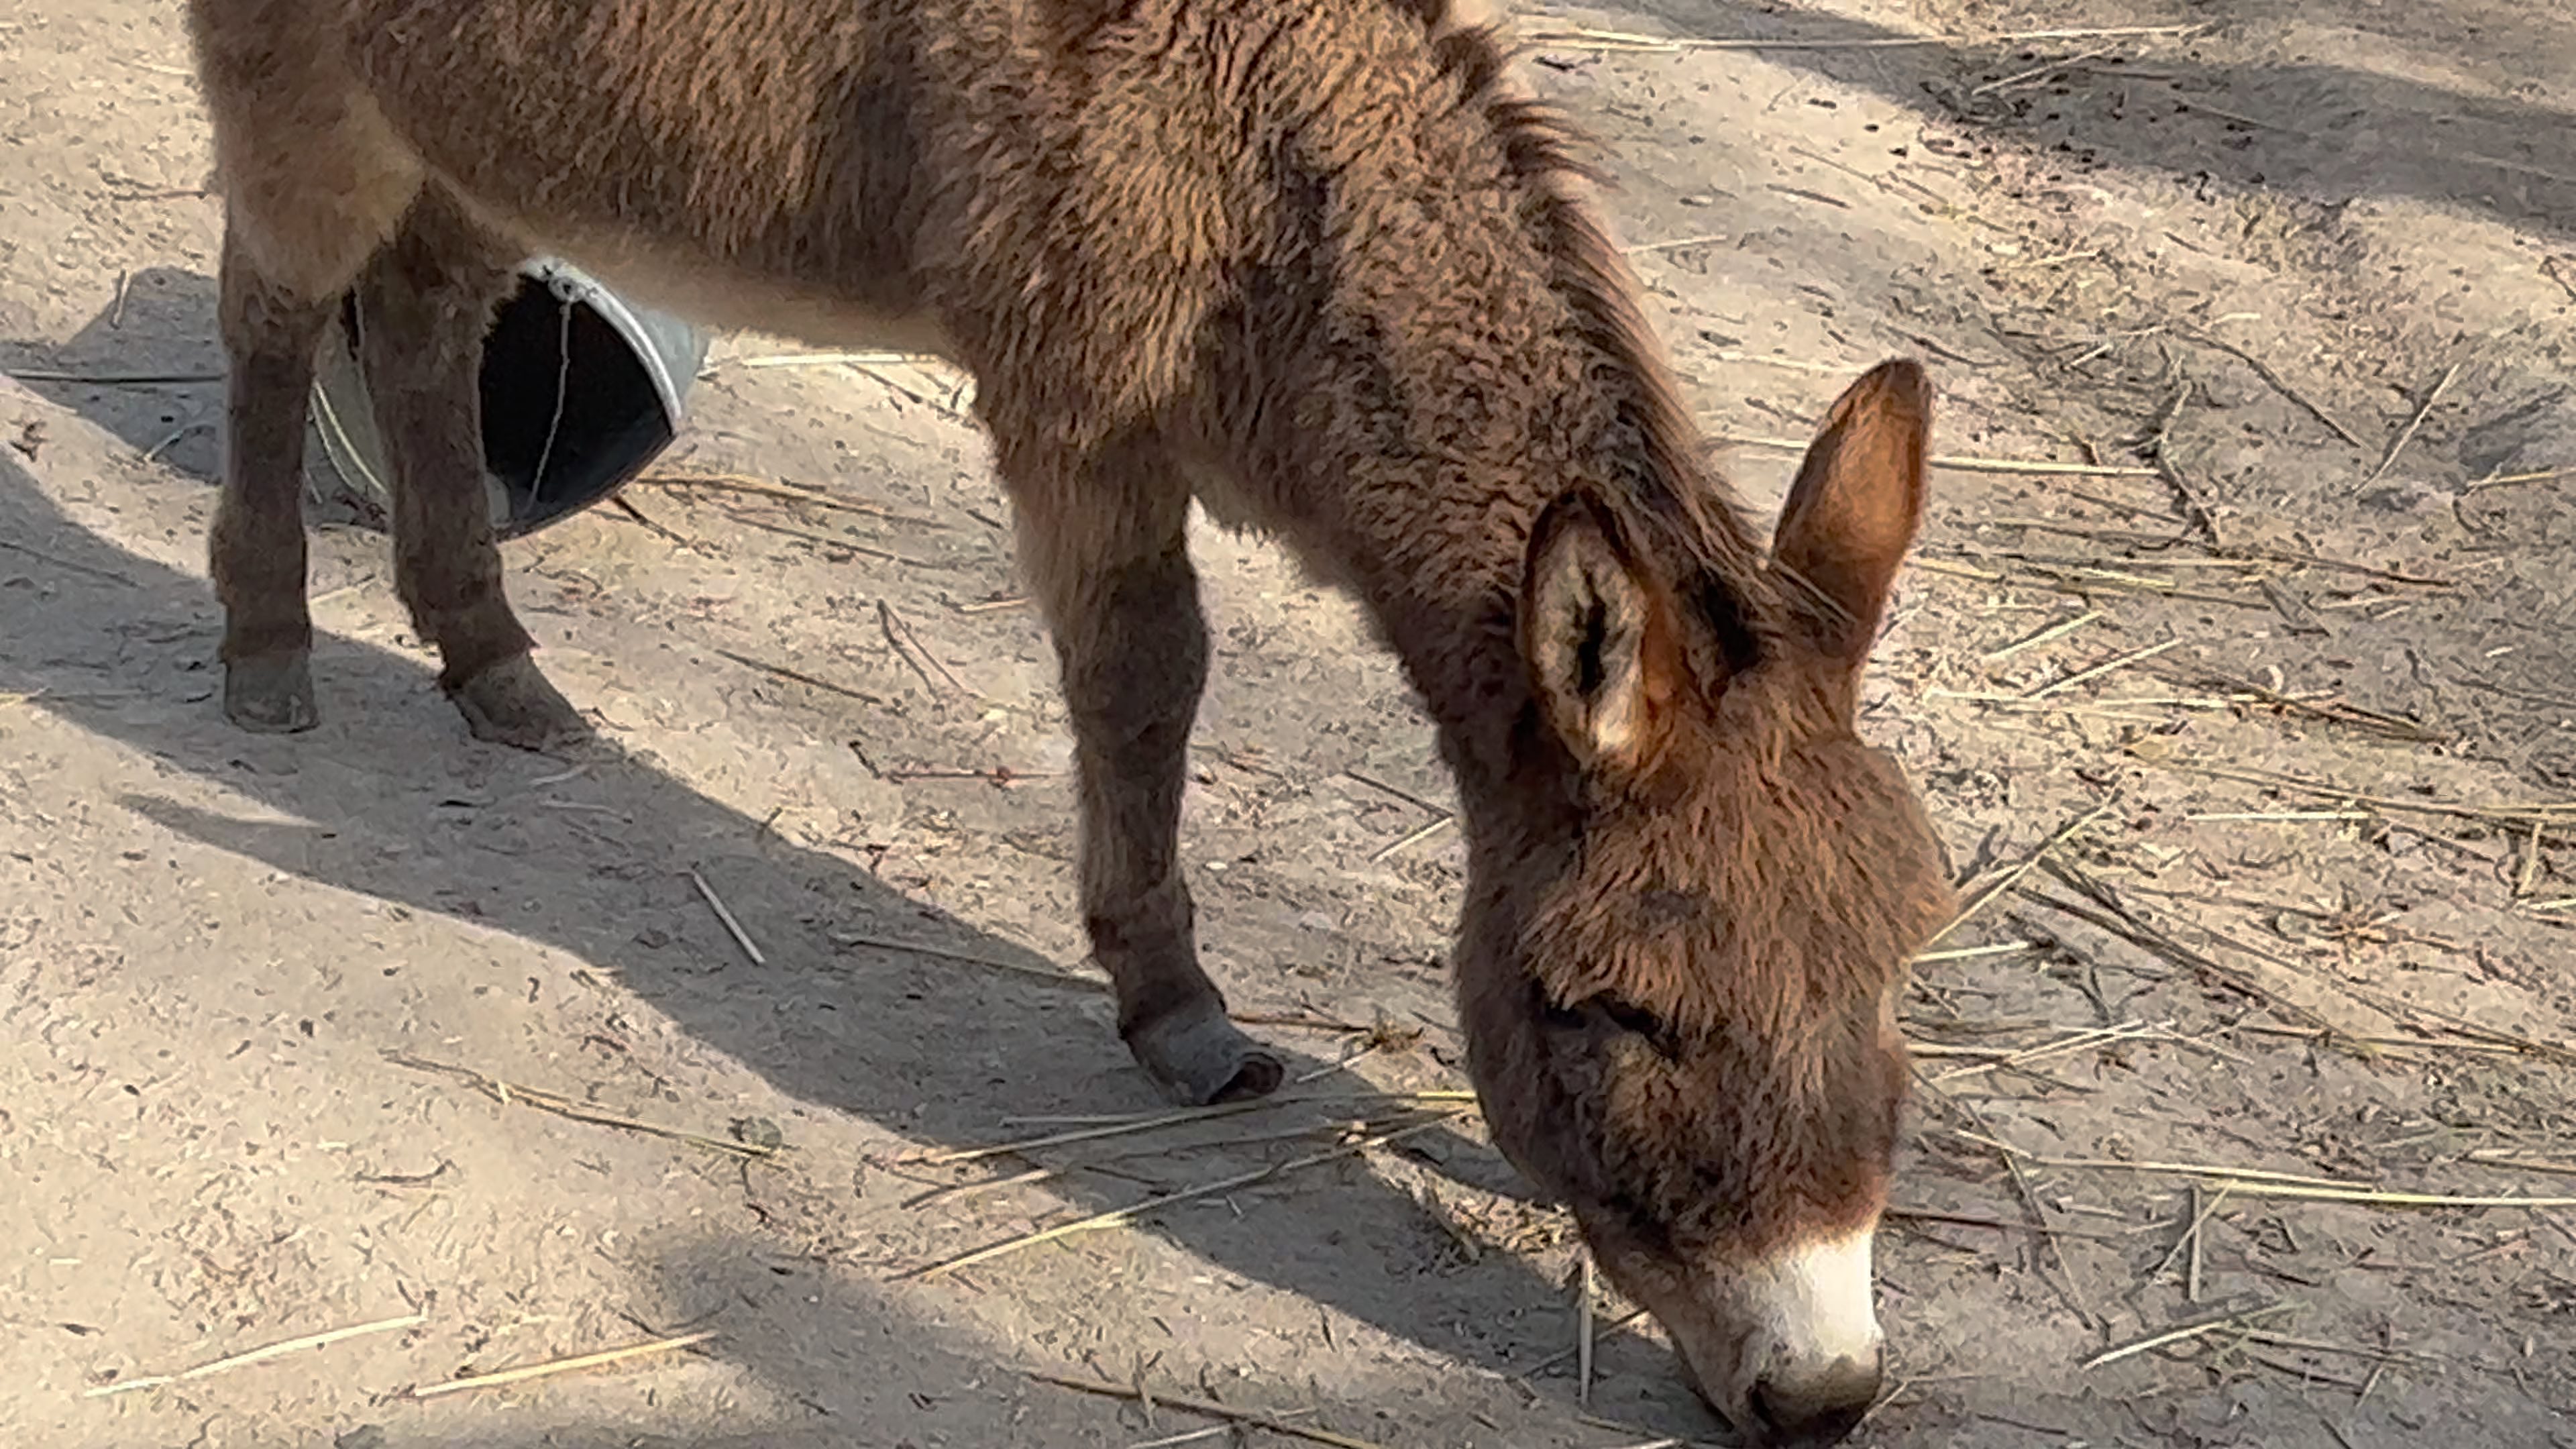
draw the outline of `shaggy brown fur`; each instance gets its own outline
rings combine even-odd
[[[581,721],[532,665],[483,516],[474,357],[513,258],[549,249],[665,305],[721,324],[942,352],[970,370],[1057,648],[1078,743],[1084,916],[1137,1060],[1175,1095],[1197,1101],[1274,1089],[1281,1064],[1234,1029],[1200,966],[1175,845],[1184,753],[1208,654],[1183,532],[1190,499],[1273,533],[1364,600],[1427,703],[1459,782],[1472,860],[1457,972],[1475,1077],[1499,1143],[1537,1182],[1571,1201],[1605,1268],[1671,1326],[1696,1380],[1741,1424],[1787,1441],[1837,1438],[1875,1390],[1876,1361],[1801,1362],[1752,1284],[1796,1250],[1876,1221],[1906,1074],[1891,1011],[1903,961],[1948,906],[1932,835],[1904,781],[1852,733],[1857,675],[1921,515],[1928,386],[1913,364],[1886,364],[1846,394],[1806,463],[1767,560],[1703,453],[1582,189],[1571,131],[1509,86],[1501,50],[1433,0],[191,0],[228,208],[222,285],[231,435],[211,563],[226,613],[227,712],[249,729],[313,723],[297,480],[314,346],[340,296],[356,289],[367,370],[395,467],[397,580],[476,734],[533,748],[580,733]]]

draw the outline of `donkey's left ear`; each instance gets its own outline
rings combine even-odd
[[[1517,620],[1520,648],[1531,684],[1556,735],[1587,771],[1613,776],[1641,774],[1652,766],[1668,737],[1674,712],[1689,683],[1672,590],[1632,549],[1612,513],[1586,492],[1559,497],[1538,518],[1529,543]]]
[[[1874,367],[1838,398],[1806,456],[1782,512],[1774,538],[1773,566],[1792,576],[1793,591],[1805,596],[1815,644],[1856,671],[1874,642],[1892,585],[1924,519],[1932,389],[1922,366],[1909,359],[1894,359]]]

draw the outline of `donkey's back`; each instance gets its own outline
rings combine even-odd
[[[915,261],[934,194],[923,161],[933,133],[985,132],[997,148],[1031,143],[1027,128],[968,119],[974,92],[934,81],[931,68],[1002,50],[954,29],[931,49],[916,40],[932,24],[1008,33],[1013,6],[988,3],[802,3],[798,0],[613,0],[592,4],[468,0],[193,0],[191,11],[232,219],[264,267],[306,292],[337,292],[389,241],[425,187],[446,192],[478,226],[514,243],[582,256],[624,286],[713,321],[799,335],[867,330],[900,345],[928,345]]]

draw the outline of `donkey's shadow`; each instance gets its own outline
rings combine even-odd
[[[54,342],[0,340],[0,367],[32,392],[71,408],[168,469],[210,483],[216,475],[224,361],[216,340],[214,279],[184,268],[155,266],[139,270],[122,282],[115,301],[71,336]]]
[[[460,798],[506,803],[561,764],[469,742],[422,663],[342,635],[317,637],[314,667],[328,694],[323,727],[285,740],[241,734],[221,717],[213,655],[221,618],[203,581],[125,549],[65,516],[11,452],[0,456],[0,581],[16,577],[7,615],[30,622],[0,631],[0,690],[275,812],[250,820],[146,795],[124,804],[176,833],[323,885],[474,922],[559,949],[610,974],[694,1039],[728,1054],[797,1099],[864,1118],[928,1145],[982,1145],[1005,1113],[1122,1111],[1161,1104],[1115,1037],[1105,996],[847,943],[851,935],[904,941],[989,960],[1048,966],[1021,947],[904,895],[842,858],[801,847],[615,745],[602,745],[580,782],[583,812],[456,807]],[[1311,1299],[1422,1347],[1507,1370],[1553,1352],[1564,1297],[1517,1260],[1490,1256],[1455,1279],[1417,1273],[1432,1227],[1416,1201],[1384,1181],[1359,1175],[1300,1193],[1331,1195],[1329,1211],[1173,1214],[1146,1227],[1221,1269]],[[1433,1169],[1481,1190],[1525,1191],[1491,1148],[1455,1134],[1419,1139]],[[712,880],[737,916],[762,922],[766,965],[744,962],[712,929],[685,882],[692,867]],[[1467,1330],[1499,1296],[1533,1311],[1527,1333],[1474,1338]],[[1124,1205],[1135,1188],[1074,1176],[1058,1189],[1083,1210]],[[137,468],[96,485],[114,491],[184,489],[161,470]],[[1265,1030],[1295,1076],[1326,1064]],[[382,540],[340,537],[317,546],[317,566],[359,543],[371,554]],[[1651,1381],[1661,1356],[1634,1338],[1625,1347]],[[199,529],[212,498],[199,490],[184,502]],[[615,834],[588,827],[611,816],[633,825]]]

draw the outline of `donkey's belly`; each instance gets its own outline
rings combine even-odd
[[[759,332],[821,346],[912,353],[958,361],[957,349],[932,315],[900,298],[871,298],[843,289],[775,276],[667,237],[497,216],[494,223],[518,238],[529,252],[563,256],[635,300],[713,329]]]
[[[884,13],[869,3],[743,6],[736,0],[589,0],[581,5],[502,0],[359,0],[347,46],[352,68],[404,144],[476,211],[533,249],[557,252],[637,296],[696,320],[835,343],[947,352],[922,317],[910,254],[917,226],[916,80],[882,62]]]

